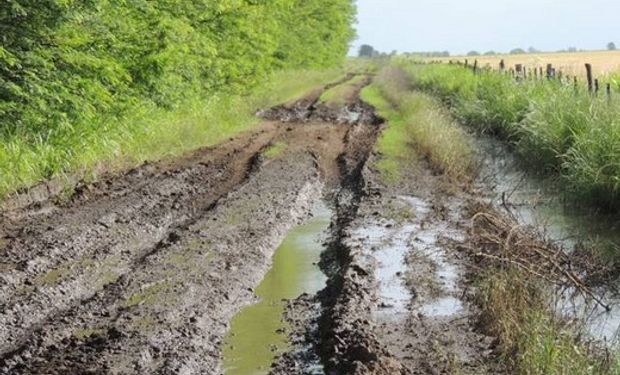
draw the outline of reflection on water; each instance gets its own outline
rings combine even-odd
[[[314,294],[325,286],[326,278],[317,265],[323,248],[322,243],[325,232],[329,225],[332,212],[322,203],[315,209],[313,218],[306,223],[291,230],[274,255],[272,267],[255,292],[261,301],[244,309],[232,319],[230,331],[224,342],[223,358],[225,375],[258,375],[267,374],[274,359],[288,347],[287,339],[283,331],[286,326],[283,317],[285,299],[293,299],[304,293]]]
[[[514,155],[503,143],[490,137],[480,136],[475,141],[482,158],[481,172],[478,181],[482,191],[491,192],[494,205],[499,208],[509,207],[511,212],[521,223],[542,228],[549,239],[560,244],[567,251],[571,251],[578,243],[595,244],[613,249],[620,257],[620,217],[611,215],[604,215],[567,205],[562,200],[562,187],[559,183],[542,179],[525,172]],[[565,294],[558,296],[557,309],[565,314],[585,321],[590,334],[594,337],[610,343],[615,341],[620,324],[620,295],[606,300],[612,307],[612,311],[608,312],[603,308],[597,305],[588,306],[582,298],[573,298]]]

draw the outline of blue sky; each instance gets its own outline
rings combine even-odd
[[[608,42],[613,41],[620,47],[620,0],[466,0],[358,0],[358,38],[352,47],[355,52],[361,43],[373,45],[377,49],[387,52],[394,50],[401,52],[447,50],[454,54],[476,50],[482,52],[490,50],[505,51],[518,47],[526,49],[531,46],[541,50],[558,50],[572,46],[585,49],[604,49]]]

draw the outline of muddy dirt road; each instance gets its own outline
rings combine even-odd
[[[463,263],[453,244],[464,241],[465,197],[420,162],[413,164],[397,186],[384,184],[374,165],[382,157],[373,151],[383,125],[370,107],[359,100],[359,90],[371,80],[362,80],[340,105],[319,102],[320,90],[297,102],[263,111],[264,124],[217,147],[199,150],[183,158],[146,165],[90,185],[79,186],[69,199],[41,198],[29,199],[27,194],[7,203],[0,219],[0,374],[222,374],[222,344],[231,320],[243,307],[256,302],[254,290],[270,267],[273,253],[291,229],[305,220],[317,202],[323,200],[334,212],[320,265],[328,280],[325,290],[285,302],[290,346],[268,370],[275,374],[419,374],[492,372],[488,366],[492,340],[474,331],[463,282]]]

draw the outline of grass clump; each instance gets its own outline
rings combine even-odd
[[[405,68],[416,87],[437,96],[450,106],[454,115],[465,124],[480,131],[494,134],[515,146],[515,150],[529,163],[546,173],[558,175],[565,181],[566,191],[574,197],[574,202],[587,202],[601,208],[615,210],[620,209],[620,102],[616,100],[609,101],[604,95],[592,95],[583,87],[554,80],[515,80],[510,76],[484,70],[475,75],[471,70],[453,65],[417,65],[401,60],[397,63]]]
[[[394,67],[388,67],[380,72],[372,86],[362,91],[362,99],[376,107],[379,114],[387,120],[389,125],[380,138],[377,146],[383,157],[378,166],[387,179],[391,181],[398,179],[401,168],[406,168],[416,154],[428,160],[432,167],[455,181],[464,182],[470,179],[474,171],[473,150],[468,140],[468,136],[451,118],[449,114],[433,99],[427,95],[411,91],[408,79],[402,70]]]
[[[549,304],[548,285],[546,281],[509,266],[505,269],[488,271],[480,279],[480,289],[477,297],[482,310],[481,320],[485,332],[498,338],[502,361],[511,373],[526,375],[559,375],[570,374],[615,375],[620,374],[620,368],[617,360],[608,358],[601,349],[580,340],[580,329],[557,317]]]
[[[271,159],[275,158],[282,154],[286,149],[287,148],[287,144],[283,142],[277,142],[267,147],[267,148],[263,153],[264,157]]]

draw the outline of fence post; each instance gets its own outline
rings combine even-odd
[[[607,83],[606,86],[606,91],[608,100],[611,101],[611,83]]]
[[[547,76],[547,79],[551,79],[553,75],[553,68],[552,64],[547,64],[546,72]]]
[[[592,69],[592,65],[588,63],[585,64],[587,77],[588,89],[591,94],[593,90],[593,84]]]
[[[595,84],[595,94],[598,94],[599,90],[599,80],[597,79],[594,80]]]
[[[474,75],[477,74],[478,63],[477,59],[474,61],[473,70]]]
[[[466,58],[464,64],[465,68],[468,68],[468,61]]]
[[[505,70],[505,64],[504,59],[502,59],[499,64],[499,68],[501,73],[503,73]]]
[[[543,67],[539,67],[539,75],[540,79],[543,79]]]

